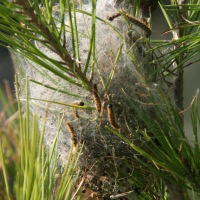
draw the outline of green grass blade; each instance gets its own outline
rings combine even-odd
[[[73,56],[72,56],[75,60],[76,55],[75,40],[74,28],[73,23],[72,11],[71,13],[72,9],[71,8],[71,4],[70,0],[67,0],[67,6],[69,19],[70,29],[71,34],[72,46],[72,52]]]
[[[159,2],[158,2],[161,9],[165,18],[167,23],[168,23],[170,29],[173,29],[173,26],[170,19],[169,14],[167,12],[164,8],[163,4]]]
[[[9,181],[8,179],[6,167],[4,158],[3,153],[2,145],[0,141],[0,160],[3,173],[5,185],[6,186],[7,198],[10,200],[11,200],[11,196],[10,191]]]

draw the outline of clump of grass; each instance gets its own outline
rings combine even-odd
[[[57,133],[51,149],[45,149],[43,140],[45,129],[45,125],[41,131],[38,125],[38,118],[35,113],[32,117],[29,112],[29,107],[28,92],[26,98],[26,110],[23,112],[19,101],[18,104],[18,109],[16,105],[16,101],[8,99],[1,90],[0,93],[2,103],[4,106],[0,113],[1,118],[0,119],[1,124],[0,135],[1,139],[0,148],[0,179],[1,177],[0,186],[0,199],[73,199],[72,197],[75,190],[75,185],[78,180],[78,173],[77,162],[80,154],[78,148],[73,151],[70,151],[68,161],[64,169],[60,169],[57,151],[57,143],[61,125],[63,118],[60,119]],[[28,80],[27,82],[26,88],[28,88]]]
[[[4,154],[4,161],[8,173],[4,175],[5,176],[6,175],[8,184],[10,185],[10,190],[12,190],[13,186],[13,177],[15,177],[16,173],[15,167],[17,163],[18,165],[20,160],[19,157],[19,140],[16,129],[17,130],[19,130],[18,121],[18,114],[16,105],[16,101],[13,97],[11,89],[9,83],[6,81],[4,81],[5,89],[0,88],[0,104],[1,108],[0,113],[0,141],[1,149],[3,150]],[[3,179],[3,169],[4,165],[3,166],[1,161],[0,164],[0,199],[5,200],[3,199],[7,199],[5,196],[6,192],[6,188]]]

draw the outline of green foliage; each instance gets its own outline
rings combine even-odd
[[[158,177],[162,179],[165,183],[165,184],[173,180],[173,183],[176,184],[184,190],[187,191],[187,189],[195,191],[200,195],[200,190],[199,161],[199,157],[200,153],[199,148],[199,131],[200,125],[198,107],[198,92],[193,100],[192,106],[191,117],[192,126],[194,131],[193,132],[194,140],[192,144],[189,141],[183,128],[179,113],[177,113],[176,109],[173,104],[171,104],[172,101],[162,93],[160,93],[160,98],[156,99],[152,96],[153,103],[155,110],[154,110],[157,115],[152,120],[152,116],[149,116],[148,113],[137,111],[141,114],[138,116],[146,125],[146,129],[140,131],[141,135],[141,139],[143,142],[143,148],[139,147],[128,139],[118,132],[110,129],[113,133],[117,135],[127,143],[136,151],[141,155],[146,158],[150,162],[144,162],[142,157],[138,156],[138,160],[142,165],[148,171],[156,177],[154,181],[159,180]],[[134,104],[130,104],[136,109],[138,109],[138,104],[134,102]]]
[[[74,84],[80,86],[82,84],[89,90],[90,86],[89,81],[85,75],[80,69],[74,60],[78,59],[75,53],[77,49],[78,41],[75,39],[78,39],[77,30],[71,32],[72,36],[72,44],[74,48],[74,55],[72,58],[64,45],[64,41],[63,32],[65,32],[64,19],[66,14],[66,10],[71,8],[69,2],[64,3],[64,1],[61,1],[60,14],[62,19],[61,22],[61,27],[60,31],[57,27],[57,22],[53,15],[53,2],[42,1],[44,6],[42,11],[37,1],[25,2],[21,0],[17,0],[14,4],[7,1],[1,1],[0,10],[1,14],[0,23],[0,29],[3,30],[3,34],[1,31],[1,40],[5,42],[19,53],[50,71],[57,76]],[[55,60],[45,55],[46,54],[36,47],[33,40],[50,49],[58,55],[62,61]],[[71,23],[71,29],[73,30],[72,17],[70,14],[69,16]],[[17,14],[13,15],[13,12]],[[14,37],[16,39],[10,39]]]
[[[194,57],[200,54],[200,45],[199,41],[200,37],[200,25],[198,21],[200,14],[200,10],[199,6],[200,1],[195,1],[191,0],[186,4],[178,5],[177,1],[170,0],[172,1],[169,5],[165,5],[161,0],[159,4],[167,23],[168,23],[169,29],[170,30],[163,34],[172,34],[172,40],[167,41],[163,40],[159,41],[151,41],[156,45],[152,50],[156,50],[160,51],[160,55],[157,61],[159,63],[159,67],[155,73],[160,70],[165,72],[165,76],[169,76],[176,72],[180,69],[181,70],[195,63],[200,61],[199,57]],[[170,51],[162,53],[164,48],[170,48]],[[178,63],[176,67],[172,68],[174,62]]]
[[[155,57],[156,67],[154,74],[158,74],[156,82],[162,81],[168,83],[166,77],[178,74],[179,84],[175,85],[175,98],[176,106],[170,97],[161,88],[155,89],[155,92],[150,90],[146,93],[151,97],[149,104],[152,110],[152,115],[145,111],[141,112],[140,107],[140,103],[133,99],[129,99],[128,95],[124,94],[124,99],[128,99],[130,109],[132,108],[139,113],[137,116],[140,122],[144,123],[145,127],[139,126],[138,133],[132,133],[140,135],[141,144],[135,143],[131,141],[119,132],[107,126],[108,130],[116,135],[128,144],[132,149],[138,153],[132,158],[139,166],[133,173],[129,182],[135,186],[139,195],[146,199],[167,199],[171,197],[166,189],[172,182],[184,192],[187,199],[187,191],[190,190],[200,194],[199,157],[199,126],[198,99],[197,94],[192,101],[191,121],[193,129],[194,141],[191,146],[184,130],[181,114],[185,111],[181,110],[182,99],[176,99],[182,95],[183,73],[185,68],[200,60],[194,57],[200,53],[199,39],[200,34],[198,21],[200,14],[199,1],[190,0],[187,4],[182,5],[178,5],[177,1],[171,0],[170,5],[165,5],[161,0],[159,3],[161,9],[169,26],[169,33],[172,33],[173,38],[169,41],[150,41],[151,51]],[[95,67],[96,55],[96,20],[106,23],[114,29],[124,42],[123,34],[102,19],[96,17],[96,1],[92,0],[92,9],[91,13],[77,9],[75,1],[68,1],[60,0],[60,6],[57,10],[60,19],[58,20],[54,15],[53,1],[42,0],[43,7],[40,7],[37,0],[28,0],[30,1],[16,0],[14,4],[4,0],[0,0],[0,28],[3,32],[0,33],[1,40],[7,43],[12,49],[63,79],[92,93],[92,80]],[[38,191],[42,190],[41,198],[50,197],[53,187],[55,174],[57,170],[56,161],[56,153],[55,156],[52,149],[45,157],[45,153],[43,143],[43,133],[39,134],[37,117],[33,116],[33,121],[30,125],[30,118],[28,100],[27,95],[26,114],[24,118],[20,112],[20,146],[22,154],[21,159],[20,172],[17,176],[18,186],[24,185],[24,188],[16,187],[17,194],[21,195],[28,198],[32,196],[33,199]],[[80,32],[78,32],[76,14],[78,12],[83,13],[91,17],[90,43],[86,62],[82,68],[79,62],[81,57],[79,43]],[[63,179],[58,199],[62,199],[65,192],[65,185],[70,183],[73,177],[69,175],[74,169],[72,164],[67,163],[66,171],[64,173],[68,176],[69,180]],[[59,61],[48,56],[34,44],[34,41],[56,53],[59,57]],[[80,97],[78,94],[74,94],[72,91],[60,90],[52,86],[33,80],[30,81],[56,91],[73,96]],[[7,195],[11,196],[6,170],[5,160],[1,151],[1,160],[5,179]],[[65,45],[65,34],[68,30],[71,34],[72,52],[69,52]],[[114,66],[104,85],[104,91],[107,92],[115,72]],[[134,64],[139,63],[131,51],[135,44],[127,52]],[[133,14],[137,16],[140,5],[140,1],[134,1],[135,3]],[[114,64],[116,64],[120,58],[125,41],[120,47]],[[69,28],[65,23],[65,17],[69,17]],[[139,74],[142,79],[140,83],[146,82],[145,78]],[[75,155],[72,160],[74,163],[78,162]],[[63,104],[60,102],[55,102],[49,99],[49,102]],[[56,149],[57,137],[53,148]],[[86,109],[95,109],[91,107],[83,107]],[[147,178],[150,183],[144,184]],[[42,179],[39,178],[42,172]],[[48,166],[53,163],[53,167]],[[87,76],[91,73],[91,77]]]
[[[0,162],[1,166],[0,175],[2,172],[3,178],[1,175],[1,199],[67,199],[71,199],[73,195],[75,185],[78,178],[79,171],[78,170],[77,164],[80,154],[77,148],[74,152],[70,151],[68,161],[64,169],[60,168],[57,152],[57,143],[62,122],[62,117],[58,126],[58,131],[54,142],[51,149],[47,150],[44,145],[44,140],[45,122],[42,131],[39,131],[39,128],[37,115],[30,115],[29,110],[28,90],[27,91],[26,110],[23,114],[20,102],[18,100],[18,111],[15,106],[13,113],[12,102],[6,103],[6,98],[1,92],[1,98],[3,102],[4,108],[1,114],[9,113],[10,119],[8,123],[2,121],[0,152]],[[28,88],[28,81],[27,83],[27,88]],[[17,90],[18,92],[18,85]]]

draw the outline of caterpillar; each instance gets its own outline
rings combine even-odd
[[[121,15],[121,13],[119,12],[117,13],[116,13],[112,15],[107,17],[107,18],[109,21],[113,21],[113,20]]]
[[[70,134],[72,142],[73,142],[73,146],[76,147],[78,143],[77,137],[75,133],[73,128],[69,122],[67,120],[66,125],[68,130]]]
[[[81,118],[80,117],[78,113],[77,108],[72,108],[72,112],[75,118],[77,119]],[[84,106],[84,102],[80,102],[78,103],[73,103],[72,105]]]
[[[149,37],[151,35],[152,31],[148,25],[147,22],[142,22],[144,21],[140,20],[133,16],[129,15],[126,11],[122,10],[119,11],[119,12],[112,15],[108,17],[107,16],[108,20],[112,21],[116,18],[122,15],[126,16],[129,20],[131,22],[137,26],[144,30],[146,37]]]
[[[101,113],[101,101],[99,97],[97,88],[97,84],[93,84],[93,99],[96,106],[97,111],[100,113]]]
[[[123,11],[120,12],[124,12],[123,13],[129,20],[130,21],[134,24],[141,28],[142,29],[143,29],[146,34],[146,37],[149,37],[151,35],[152,31],[147,24],[147,23],[144,22],[128,14],[127,12]]]
[[[118,130],[120,129],[119,125],[115,122],[113,110],[113,108],[112,104],[109,104],[107,107],[107,114],[108,120],[110,124],[113,129]]]

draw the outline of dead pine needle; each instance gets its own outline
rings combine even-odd
[[[117,199],[121,197],[123,197],[135,191],[133,190],[119,194],[113,195],[110,196],[111,199]]]
[[[189,108],[190,110],[198,96],[199,92],[199,88],[196,92],[196,93],[191,102],[189,106],[190,107],[188,107],[185,109],[180,111],[179,113],[180,115],[189,110]]]

